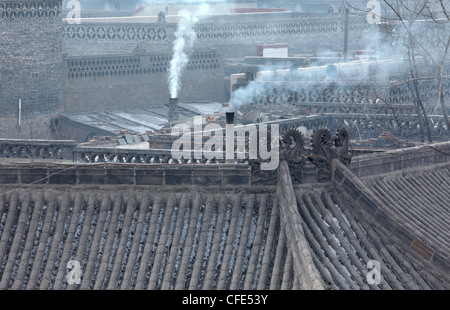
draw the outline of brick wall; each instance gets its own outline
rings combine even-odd
[[[342,51],[344,39],[344,14],[310,13],[306,16],[293,12],[279,12],[277,13],[245,14],[217,15],[209,18],[202,18],[195,27],[197,39],[195,44],[197,48],[202,49],[214,47],[222,52],[225,58],[233,57],[256,56],[256,45],[263,43],[289,43],[289,55],[300,53],[313,53],[327,51]],[[83,22],[78,25],[64,24],[63,41],[63,50],[66,55],[73,56],[102,55],[108,54],[129,53],[132,49],[139,47],[151,52],[170,52],[177,24],[171,22],[133,23],[118,19],[114,19],[107,22],[103,21],[95,22]],[[349,49],[363,49],[366,43],[362,40],[374,28],[366,22],[365,18],[351,16],[349,22]]]
[[[64,91],[64,113],[143,107],[168,104],[169,96],[167,77],[171,58],[171,54],[140,54],[134,53],[120,56],[76,57],[66,57],[65,62]],[[207,100],[220,102],[224,101],[223,74],[223,62],[221,54],[215,51],[208,51],[204,52],[197,52],[192,55],[181,80],[182,86],[179,92],[179,98],[181,102],[186,101]]]
[[[0,32],[2,41],[0,45],[0,102],[1,116],[17,118],[19,97],[22,99],[22,119],[32,118],[36,115],[57,113],[62,106],[62,71],[63,67],[62,48],[61,0],[13,1],[0,0]]]
[[[175,25],[167,26],[166,24],[156,23],[151,24],[103,23],[82,22],[81,24],[69,24],[65,22],[62,35],[63,41],[63,53],[69,56],[105,55],[126,54],[131,52],[137,48],[144,49],[149,52],[169,52],[171,49],[171,44]]]

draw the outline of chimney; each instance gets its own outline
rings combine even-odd
[[[168,121],[170,122],[178,120],[178,98],[170,98],[168,107],[169,107],[168,117]]]
[[[234,126],[235,112],[226,112],[226,123],[227,125],[229,124],[233,124]]]
[[[234,128],[235,116],[235,112],[226,112],[226,146],[225,144],[226,150],[225,156],[227,162],[234,160]]]

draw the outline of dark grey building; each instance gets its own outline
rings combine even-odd
[[[63,70],[62,35],[61,0],[13,1],[0,0],[0,32],[1,36],[0,55],[0,108],[2,117],[17,118],[19,114],[19,99],[21,99],[21,115],[23,119],[50,112],[57,113],[58,109],[62,108],[63,84],[62,74]]]

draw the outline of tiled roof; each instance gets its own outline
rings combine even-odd
[[[423,259],[416,257],[408,250],[380,230],[375,228],[351,210],[359,207],[347,202],[332,188],[314,189],[306,190],[300,187],[296,191],[299,213],[303,220],[302,225],[310,246],[314,253],[314,260],[315,266],[329,289],[441,289],[449,287],[449,277],[445,280],[441,279],[439,271],[429,272],[423,272]],[[381,285],[369,285],[366,276],[369,271],[368,264],[372,259],[380,262]]]
[[[301,225],[301,233],[294,237],[300,242],[306,238],[316,272],[320,275],[324,289],[448,289],[450,285],[450,276],[447,272],[432,264],[414,251],[401,240],[392,235],[389,230],[373,221],[347,193],[342,188],[338,192],[332,183],[318,184],[305,184],[292,186],[286,163],[282,162],[279,167],[278,188],[278,196],[289,196],[290,186],[295,194],[295,200],[291,202],[297,206],[298,213],[290,215],[298,218],[297,222]],[[366,277],[371,269],[369,263],[379,262],[381,279],[380,283],[373,283]],[[290,203],[280,204],[281,213],[285,212]],[[448,223],[441,225],[442,229],[449,227]],[[423,209],[427,208],[427,204],[423,204]]]
[[[405,173],[387,174],[363,180],[368,187],[385,205],[390,211],[396,214],[415,238],[413,246],[422,246],[421,252],[424,257],[430,260],[432,256],[436,254],[443,258],[447,266],[450,266],[450,175],[450,163],[446,163],[435,166],[430,169],[420,169],[416,171]]]
[[[327,182],[292,185],[289,168],[283,160],[278,167],[277,186],[238,185],[216,186],[136,185],[62,184],[0,185],[0,289],[255,289],[450,289],[450,275],[448,267],[449,237],[449,196],[450,164],[444,163],[359,178],[342,164],[335,164],[339,178]],[[66,277],[70,270],[67,265],[72,259],[80,262],[80,284],[69,284]],[[369,280],[370,262],[379,262],[381,282],[372,284]],[[370,213],[369,202],[373,202],[378,209]],[[210,165],[211,173],[221,165]],[[33,163],[26,172],[33,175]]]
[[[9,193],[0,196],[1,215],[0,220],[0,289],[70,289],[74,288],[89,289],[290,289],[299,284],[292,270],[292,258],[286,245],[284,229],[280,229],[278,208],[274,193],[261,194],[247,193],[165,193],[155,190],[135,190],[128,188],[123,190],[86,188],[55,190],[34,188],[14,190],[1,189]],[[69,285],[65,278],[69,270],[66,263],[71,260],[79,260],[81,267],[81,285]]]

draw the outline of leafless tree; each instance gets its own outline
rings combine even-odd
[[[403,59],[408,64],[403,71],[404,75],[403,80],[387,87],[397,87],[401,84],[407,85],[411,93],[423,136],[427,137],[428,142],[432,142],[432,125],[427,114],[426,104],[419,83],[437,81],[436,95],[438,99],[437,103],[440,107],[448,129],[450,131],[450,122],[446,107],[445,90],[445,81],[450,77],[446,71],[449,66],[450,24],[450,0],[379,0],[365,1],[363,5],[357,5],[357,1],[343,0],[346,7],[356,14],[375,14],[372,5],[376,1],[380,6],[378,20],[379,30],[388,35],[395,50],[403,55]],[[389,97],[382,101],[389,102]]]

